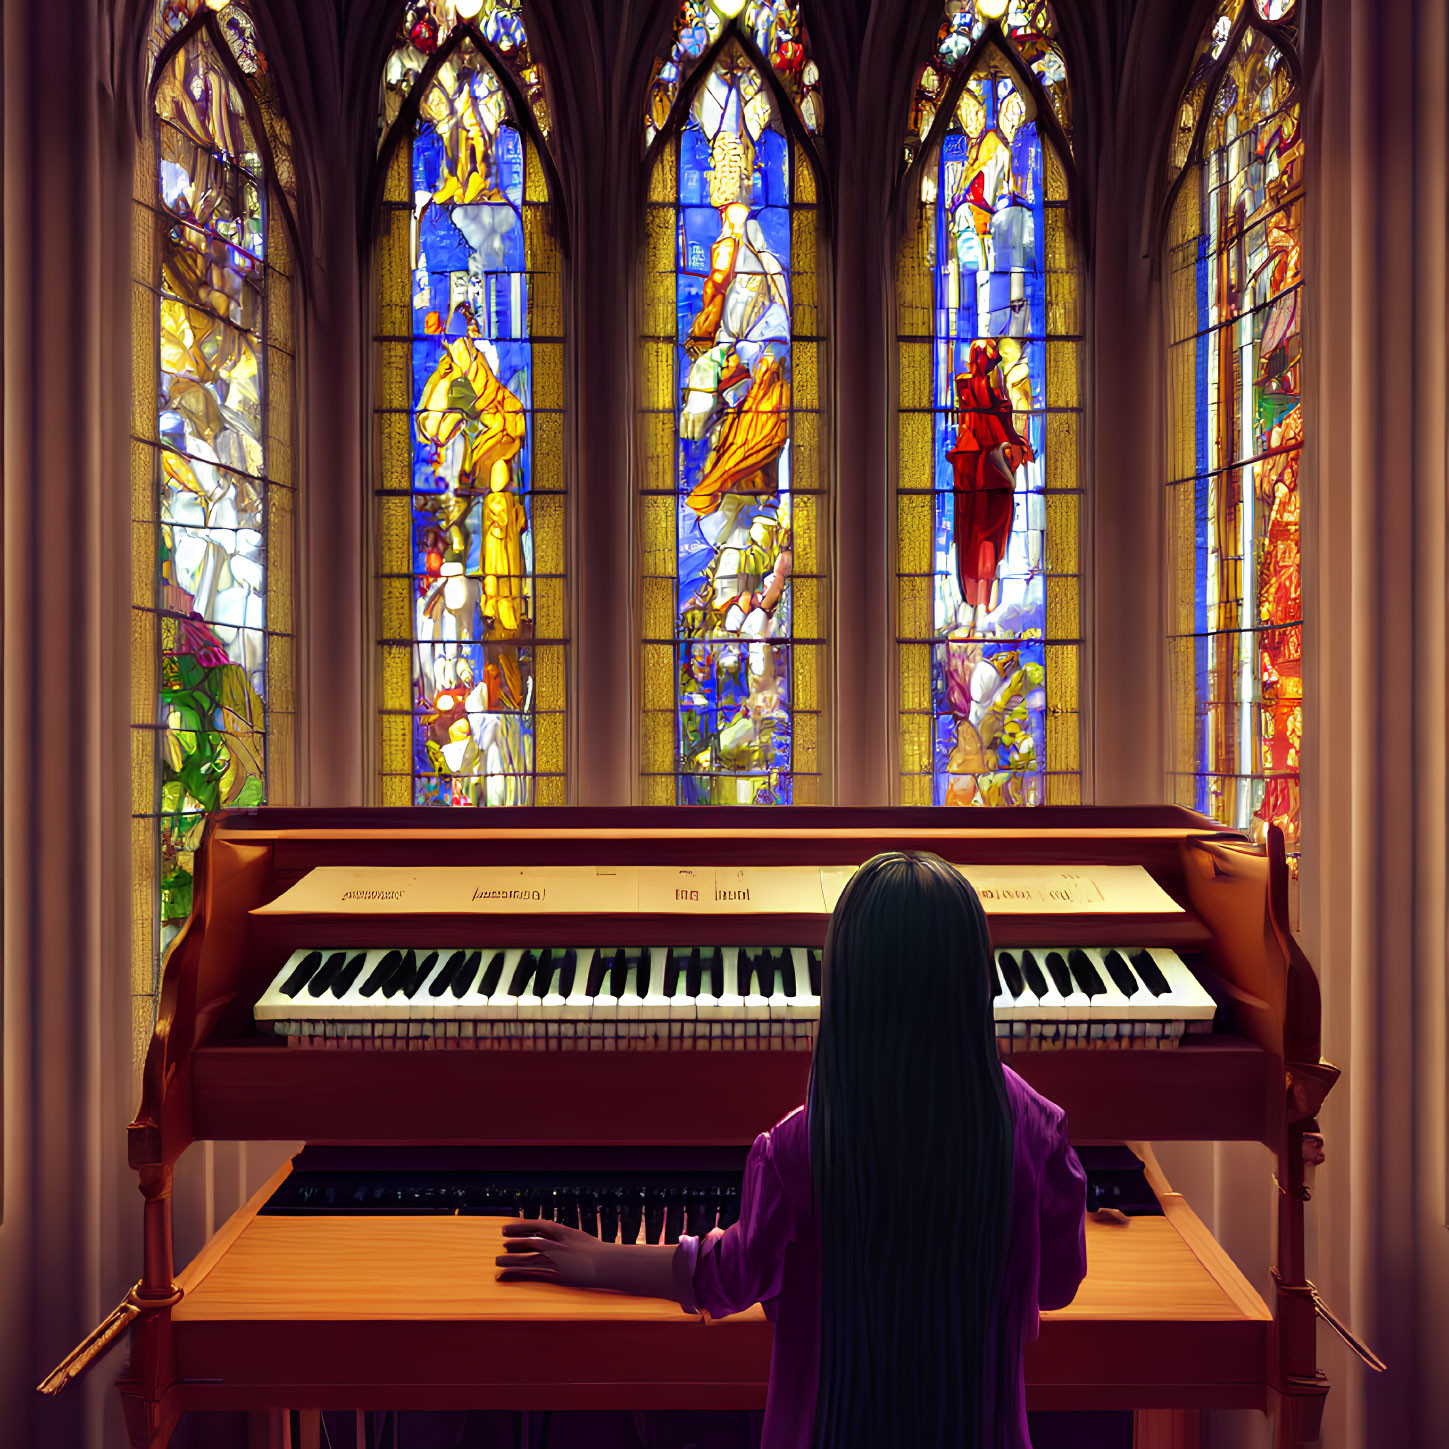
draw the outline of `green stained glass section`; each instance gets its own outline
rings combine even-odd
[[[273,456],[290,462],[291,283],[284,229],[273,215],[266,162],[233,67],[260,85],[266,76],[249,13],[235,4],[219,12],[167,2],[158,9],[151,37],[154,115],[138,154],[134,240],[133,650],[134,804],[137,881],[147,887],[133,972],[138,997],[154,991],[159,958],[193,907],[193,857],[208,814],[267,801],[273,774],[290,779],[290,679],[280,681],[276,655],[290,661],[290,579],[271,565],[278,554],[290,558],[291,487],[278,476]],[[282,719],[274,735],[268,708],[278,694]]]

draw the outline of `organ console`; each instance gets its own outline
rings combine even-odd
[[[667,1304],[494,1279],[499,1215],[545,1215],[628,1241],[665,1241],[732,1221],[747,1144],[805,1098],[828,914],[854,867],[884,848],[930,849],[963,868],[987,906],[996,953],[997,1044],[1026,1079],[1065,1108],[1102,1214],[1088,1221],[1088,1277],[1072,1306],[1047,1315],[1026,1363],[1032,1408],[1132,1408],[1161,1444],[1200,1407],[1255,1407],[1275,1414],[1279,1447],[1316,1439],[1326,1382],[1315,1361],[1316,1295],[1303,1275],[1304,1155],[1317,1149],[1315,1114],[1338,1072],[1320,1059],[1318,983],[1288,929],[1283,841],[1272,829],[1265,849],[1195,813],[1165,808],[980,811],[787,809],[422,811],[257,809],[216,817],[197,856],[193,915],[170,949],[128,1152],[145,1200],[142,1279],[113,1316],[41,1388],[55,1391],[129,1326],[132,1359],[119,1384],[133,1446],[159,1449],[185,1409],[746,1408],[763,1406],[771,1329],[760,1310],[712,1324]],[[1151,1140],[1259,1140],[1276,1155],[1277,1237],[1271,1309],[1160,1174]],[[171,1175],[185,1147],[201,1139],[304,1141],[307,1145],[177,1273],[171,1245]]]

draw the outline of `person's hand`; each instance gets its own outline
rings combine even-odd
[[[496,1266],[503,1270],[498,1276],[500,1281],[540,1281],[587,1288],[600,1286],[602,1260],[612,1246],[578,1229],[541,1219],[523,1219],[506,1222],[502,1228],[506,1251],[496,1257]]]

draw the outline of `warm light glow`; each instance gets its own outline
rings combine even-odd
[[[1009,0],[978,0],[978,12],[984,18],[990,20],[999,20],[1004,16],[1008,8]]]
[[[712,5],[716,12],[724,19],[732,19],[739,15],[744,8],[746,0],[711,0]]]
[[[455,0],[455,11],[459,18],[470,21],[478,15],[482,7],[482,0]]]

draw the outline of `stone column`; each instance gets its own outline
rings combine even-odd
[[[129,1283],[119,1244],[138,1242],[136,1196],[105,1196],[124,1167],[124,1124],[130,1112],[129,841],[130,501],[125,361],[129,354],[130,137],[109,96],[108,29],[94,0],[58,0],[47,6],[7,6],[4,14],[3,413],[3,744],[4,1165],[0,1273],[8,1309],[0,1323],[0,1414],[10,1443],[96,1445],[115,1402],[106,1365],[58,1400],[39,1400],[33,1386],[118,1300]]]
[[[1325,1055],[1347,1072],[1322,1118],[1329,1155],[1311,1211],[1318,1234],[1317,1280],[1331,1304],[1390,1365],[1387,1375],[1368,1375],[1326,1330],[1320,1337],[1321,1361],[1334,1383],[1325,1421],[1325,1445],[1406,1445],[1439,1442],[1449,1418],[1443,1344],[1449,1339],[1449,1232],[1446,1228],[1446,451],[1446,90],[1449,86],[1449,38],[1442,0],[1340,0],[1321,6],[1321,47],[1310,97],[1307,335],[1309,426],[1304,455],[1305,682],[1303,936],[1324,986]]]

